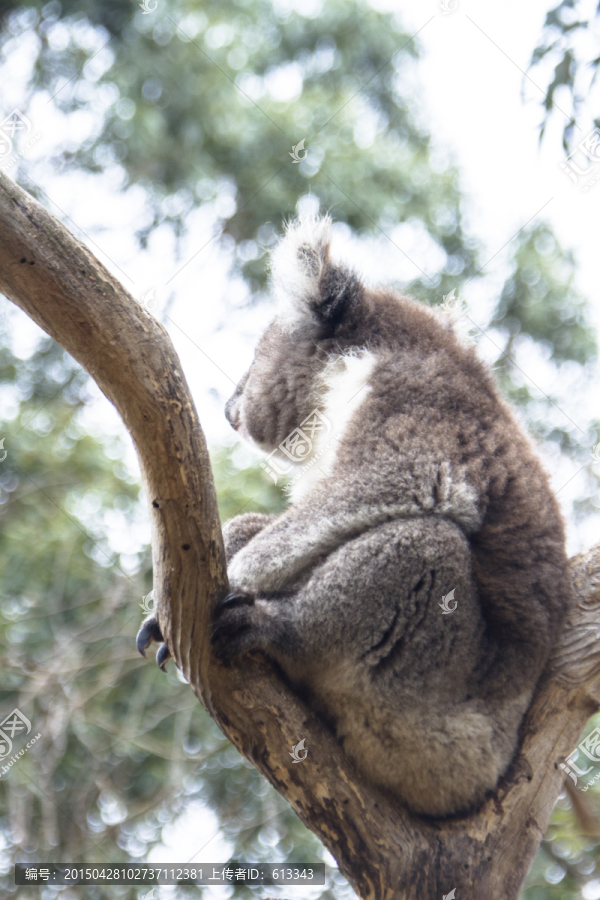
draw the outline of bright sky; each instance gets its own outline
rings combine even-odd
[[[593,305],[596,323],[600,326],[600,292],[597,275],[598,208],[600,192],[594,185],[586,194],[576,187],[558,165],[566,159],[560,140],[565,117],[557,113],[540,148],[538,138],[544,82],[536,72],[537,87],[526,75],[532,50],[538,42],[547,10],[557,5],[546,0],[506,0],[501,5],[473,0],[450,0],[456,11],[443,15],[438,4],[429,0],[426,4],[401,4],[404,17],[418,32],[424,56],[418,73],[427,98],[427,121],[436,139],[454,151],[462,171],[475,233],[484,238],[492,255],[497,252],[507,239],[542,208],[564,246],[575,248],[580,265],[580,287]],[[598,111],[598,92],[582,106],[580,140],[593,128],[591,110]],[[557,92],[555,100],[567,113],[571,110],[568,94]]]

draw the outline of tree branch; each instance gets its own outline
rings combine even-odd
[[[565,777],[557,763],[574,748],[587,718],[598,708],[600,697],[600,553],[596,550],[573,560],[573,604],[548,677],[540,687],[524,724],[521,750],[497,792],[474,814],[444,821],[419,819],[407,813],[399,804],[364,787],[331,733],[280,679],[266,660],[258,657],[228,668],[217,662],[208,643],[213,606],[227,591],[226,569],[214,487],[205,440],[181,366],[167,332],[59,222],[8,177],[0,173],[0,290],[19,306],[82,365],[116,407],[135,442],[152,520],[154,583],[159,622],[175,661],[225,734],[291,804],[305,824],[321,838],[362,898],[436,899],[455,888],[459,897],[516,898],[545,830]],[[310,754],[304,766],[291,763],[290,747],[304,737]]]

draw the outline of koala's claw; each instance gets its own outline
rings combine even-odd
[[[136,637],[136,645],[138,650],[143,657],[146,657],[146,651],[153,641],[162,643],[164,640],[155,616],[151,616],[144,621]]]
[[[171,658],[171,654],[166,643],[163,643],[159,648],[156,655],[156,662],[159,667],[162,671],[166,672],[166,665],[167,661]]]
[[[253,605],[255,599],[253,595],[243,590],[239,590],[230,593],[220,600],[217,604],[215,610],[215,616],[217,616],[223,611],[232,607],[247,605]]]
[[[157,642],[161,644],[157,652],[156,659],[157,663],[162,670],[166,671],[165,667],[168,660],[171,656],[170,652],[164,640],[163,636],[155,616],[150,616],[142,625],[136,637],[136,645],[138,650],[143,657],[146,657],[146,652],[148,648],[153,642]]]

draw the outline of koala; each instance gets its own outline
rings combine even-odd
[[[291,685],[333,730],[360,777],[372,787],[394,797],[415,814],[440,817],[472,810],[493,790],[516,754],[521,724],[558,633],[569,596],[563,521],[546,475],[528,439],[498,391],[489,371],[436,312],[391,290],[368,288],[350,268],[331,259],[331,220],[327,217],[292,222],[272,257],[272,277],[282,310],[258,342],[253,363],[226,405],[226,417],[238,433],[267,453],[308,443],[311,432],[313,465],[302,464],[290,490],[291,505],[280,515],[245,514],[226,522],[224,535],[231,592],[217,607],[212,642],[224,661],[258,650],[276,662]]]

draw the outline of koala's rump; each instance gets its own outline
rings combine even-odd
[[[369,781],[394,793],[417,812],[443,816],[481,800],[486,790],[493,789],[512,757],[518,726],[529,699],[528,692],[503,699],[502,709],[494,708],[494,716],[477,694],[479,675],[490,649],[479,604],[469,544],[456,524],[430,515],[394,521],[371,530],[335,550],[317,566],[296,596],[294,620],[311,654],[292,662],[281,660],[291,679],[309,690],[315,705],[332,721],[346,752]],[[442,598],[454,589],[455,611],[443,614]]]

